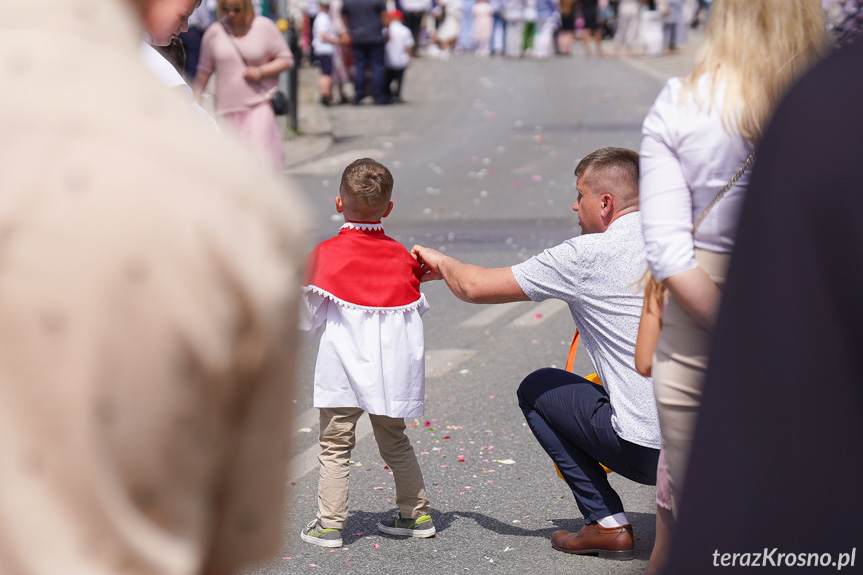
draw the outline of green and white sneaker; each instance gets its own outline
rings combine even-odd
[[[377,527],[379,531],[390,535],[403,536],[418,538],[424,538],[435,537],[436,531],[431,516],[427,514],[418,517],[414,519],[405,519],[399,514],[392,518],[384,520],[378,523]]]
[[[340,529],[322,528],[314,519],[300,533],[302,541],[319,546],[331,548],[337,547],[341,547],[343,543]]]

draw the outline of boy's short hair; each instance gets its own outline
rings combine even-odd
[[[391,198],[394,182],[391,172],[385,166],[370,158],[361,158],[348,165],[342,174],[339,191],[342,201],[352,208],[379,208],[388,204]]]

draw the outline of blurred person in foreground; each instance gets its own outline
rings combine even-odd
[[[863,135],[863,42],[853,42],[834,53],[802,79],[779,106],[763,138],[740,220],[737,242],[719,315],[676,535],[666,573],[703,573],[719,566],[722,573],[751,573],[757,564],[779,573],[860,572],[863,556],[857,519],[863,512],[860,484],[863,466],[859,452],[863,439],[863,338],[859,329],[863,321],[863,224],[863,205],[859,169]]]
[[[1,83],[0,138],[3,199],[0,214],[0,573],[22,575],[69,573],[143,575],[208,575],[233,573],[242,563],[267,557],[280,543],[296,333],[303,207],[295,194],[237,146],[217,136],[147,71],[139,57],[142,30],[177,29],[180,0],[7,0],[0,32]],[[63,98],[55,98],[58,79],[62,79]]]
[[[644,121],[641,151],[640,205],[648,265],[654,277],[665,284],[670,294],[653,363],[652,372],[675,515],[680,502],[690,448],[698,414],[713,325],[736,235],[738,215],[747,191],[754,149],[777,102],[790,84],[820,58],[828,44],[820,0],[716,0],[691,76],[669,79]]]

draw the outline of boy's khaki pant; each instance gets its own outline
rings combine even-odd
[[[343,529],[347,517],[349,482],[349,459],[355,444],[356,423],[364,411],[358,408],[321,408],[319,442],[321,447],[317,521],[324,528]],[[429,503],[426,496],[422,474],[415,453],[404,431],[406,427],[403,419],[369,414],[380,455],[393,473],[397,496],[396,501],[403,518],[416,518],[429,512]]]

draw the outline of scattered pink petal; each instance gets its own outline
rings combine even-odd
[[[532,339],[532,344],[537,344],[539,343],[538,340],[534,339],[533,341]]]
[[[308,565],[311,567],[318,567],[318,565],[313,563]]]
[[[378,549],[382,547],[378,544],[374,544],[373,547],[373,548]]]
[[[427,427],[429,427],[431,424],[431,422],[427,420],[424,422],[424,426]]]
[[[533,317],[538,319],[543,317],[543,314],[539,313],[535,313]]]
[[[355,532],[353,535],[358,537],[363,535],[363,532]]]
[[[490,394],[489,399],[493,399],[497,396],[494,395],[491,395]]]
[[[289,557],[283,557],[284,560],[290,560],[293,558],[291,557],[287,556]]]

